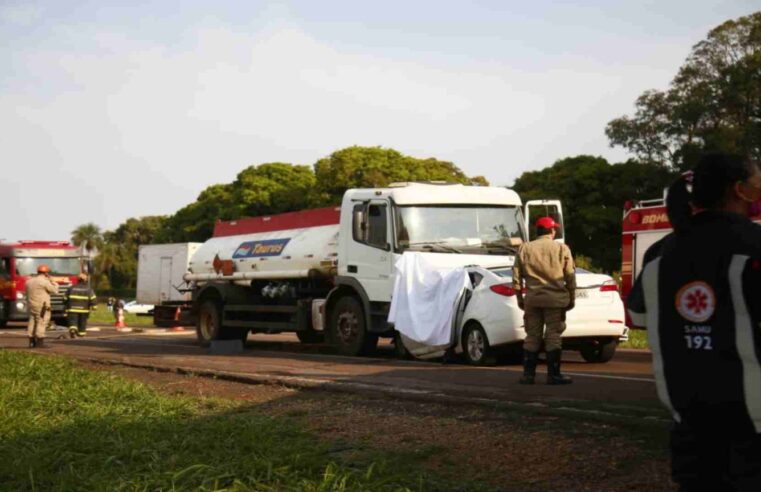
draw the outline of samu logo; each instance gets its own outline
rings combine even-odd
[[[677,310],[682,317],[694,323],[702,323],[711,318],[715,311],[716,307],[716,297],[712,287],[704,281],[695,281],[687,284],[678,291],[675,298],[675,305]]]

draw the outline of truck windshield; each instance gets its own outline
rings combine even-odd
[[[397,245],[400,250],[410,250],[452,253],[509,255],[515,253],[525,237],[521,207],[503,206],[417,206],[400,206],[396,207],[397,235]]]
[[[39,265],[45,264],[50,267],[51,275],[72,276],[77,275],[80,271],[80,262],[79,258],[68,258],[52,257],[48,258],[42,257],[28,257],[24,258],[16,258],[16,275],[28,276],[36,274]]]

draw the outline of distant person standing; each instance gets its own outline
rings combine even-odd
[[[534,384],[538,355],[544,340],[547,362],[547,384],[554,385],[572,384],[571,378],[560,374],[562,349],[561,335],[565,329],[566,311],[574,308],[576,284],[574,262],[569,247],[554,240],[558,224],[550,217],[541,217],[536,221],[537,238],[521,246],[513,268],[513,286],[516,293],[519,307],[524,311],[524,320],[526,335],[524,342],[524,371],[520,384]],[[524,286],[526,290],[525,300],[523,293]]]
[[[51,301],[50,294],[58,294],[58,286],[50,277],[50,268],[45,264],[40,264],[37,269],[37,275],[33,276],[26,284],[26,292],[29,314],[28,330],[29,346],[31,348],[44,346],[44,341],[46,330],[51,318]]]
[[[747,158],[726,154],[703,155],[692,175],[692,182],[682,177],[669,188],[670,218],[675,225],[674,232],[647,249],[644,266],[627,301],[632,323],[647,330],[658,397],[674,418],[671,436],[672,477],[683,491],[723,490],[761,491],[761,227],[749,219],[761,213],[761,165]]]
[[[109,312],[113,312],[115,301],[114,297],[109,297],[107,301],[107,309]]]
[[[97,299],[94,292],[88,283],[88,276],[83,273],[79,275],[79,282],[70,289],[66,296],[66,307],[69,323],[69,332],[72,338],[76,336],[85,337],[87,322],[90,313],[97,305]]]

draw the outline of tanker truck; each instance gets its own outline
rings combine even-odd
[[[373,350],[380,337],[393,337],[395,332],[387,321],[394,283],[394,262],[406,251],[421,252],[435,267],[450,268],[458,266],[509,267],[520,244],[529,239],[527,221],[538,213],[552,216],[562,225],[562,209],[559,202],[552,200],[528,201],[525,210],[517,193],[506,188],[429,183],[398,183],[385,188],[347,190],[340,206],[216,223],[212,238],[201,244],[191,258],[185,279],[192,293],[191,308],[198,340],[204,347],[214,340],[246,339],[249,333],[295,332],[300,341],[307,343],[329,342],[342,355],[360,355]]]

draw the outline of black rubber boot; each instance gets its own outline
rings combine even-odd
[[[562,350],[559,349],[546,352],[547,366],[547,385],[564,385],[571,384],[572,380],[570,377],[562,375],[560,370]]]
[[[35,344],[37,348],[45,348],[44,341],[46,339],[42,338],[36,338],[36,340]]]
[[[523,375],[519,380],[520,384],[531,385],[529,384],[534,384],[535,380],[536,368],[538,360],[538,353],[524,350],[523,365],[524,370]]]
[[[29,337],[29,348],[35,348],[36,346],[36,341],[35,337]]]

